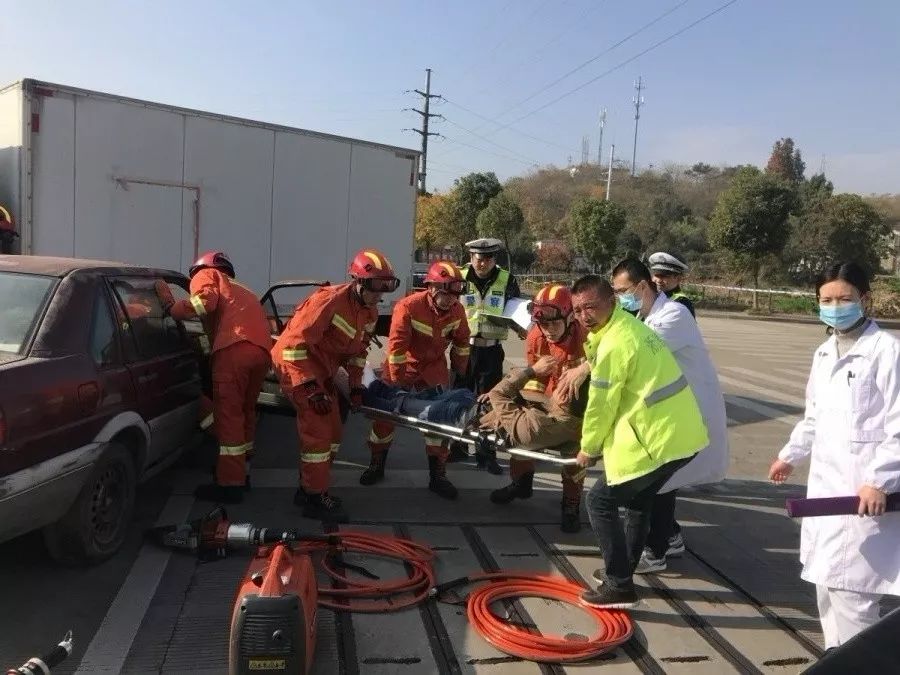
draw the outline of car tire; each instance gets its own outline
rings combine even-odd
[[[137,478],[134,462],[126,446],[115,442],[108,444],[71,508],[60,520],[44,529],[44,540],[51,557],[59,563],[76,566],[96,564],[113,556],[121,547],[127,536],[135,505]]]

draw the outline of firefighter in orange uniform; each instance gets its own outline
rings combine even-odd
[[[344,367],[348,373],[352,407],[357,408],[362,404],[362,375],[369,343],[375,332],[379,303],[384,293],[396,290],[400,283],[388,259],[376,249],[365,249],[354,257],[349,268],[350,282],[318,289],[299,306],[272,350],[273,361],[284,392],[296,407],[300,447],[300,487],[294,497],[295,504],[303,507],[303,516],[330,522],[345,522],[349,519],[340,501],[329,494],[331,464],[339,448],[343,430],[334,378],[339,368]]]
[[[524,390],[548,396],[552,394],[562,372],[583,362],[586,331],[579,323],[573,320],[571,291],[565,286],[552,284],[541,289],[531,304],[531,314],[535,325],[529,330],[526,340],[526,357],[528,365],[533,366],[542,356],[551,355],[556,361],[555,370],[543,380],[533,379],[525,384]],[[562,487],[563,491],[561,521],[561,529],[566,532],[576,532],[580,530],[579,509],[586,470],[574,465],[562,466]],[[531,498],[535,465],[533,460],[512,457],[510,461],[511,484],[491,493],[490,500],[498,504],[506,504],[517,498]]]
[[[382,377],[388,383],[411,390],[422,390],[438,386],[449,387],[449,373],[445,356],[448,345],[452,345],[450,353],[451,368],[462,378],[468,367],[470,334],[464,308],[458,300],[467,287],[461,270],[451,262],[439,261],[431,265],[424,280],[427,289],[405,297],[396,304],[392,319],[387,352]],[[425,447],[430,473],[429,489],[445,499],[456,499],[458,489],[446,478],[446,465],[449,454],[448,443],[439,438],[425,435]],[[380,420],[374,422],[369,439],[371,462],[360,478],[361,485],[371,485],[383,479],[387,453],[393,439],[394,425]]]
[[[272,342],[268,322],[259,300],[253,291],[235,281],[235,269],[226,254],[215,250],[204,254],[189,268],[191,298],[175,302],[165,282],[157,281],[157,292],[169,314],[176,319],[184,321],[198,316],[211,340],[211,364],[213,395],[213,428],[219,445],[215,484],[199,486],[194,493],[199,499],[235,503],[242,501],[248,478],[248,455],[252,453],[256,426],[256,403],[270,365],[269,351]]]

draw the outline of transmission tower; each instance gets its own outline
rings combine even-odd
[[[640,92],[645,88],[642,84],[642,79],[640,75],[638,80],[635,84],[635,88],[638,93],[632,98],[635,106],[635,124],[633,150],[633,154],[631,172],[631,176],[634,177],[636,170],[636,153],[638,130],[638,123],[640,116],[640,106],[644,103],[644,99]]]
[[[589,160],[590,151],[589,136],[585,135],[582,139],[582,150],[581,165],[584,166],[588,164]]]
[[[599,130],[600,128],[599,136],[597,160],[598,166],[602,165],[602,148],[604,127],[607,119],[607,108],[602,108],[600,112],[599,123]]]

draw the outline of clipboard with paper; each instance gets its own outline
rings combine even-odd
[[[519,298],[510,298],[506,303],[504,307],[504,312],[502,316],[496,315],[485,315],[485,317],[492,322],[512,329],[518,331],[522,330],[526,331],[532,326],[532,318],[529,310],[530,300]]]

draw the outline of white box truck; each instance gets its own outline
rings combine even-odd
[[[0,89],[0,205],[5,205],[16,221],[18,253],[101,259],[186,271],[199,252],[212,249],[225,250],[236,265],[239,279],[262,295],[270,285],[287,278],[345,281],[349,257],[359,248],[374,247],[386,253],[401,280],[400,290],[385,299],[381,314],[388,317],[396,298],[411,288],[418,151],[144,101],[28,79]]]

